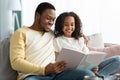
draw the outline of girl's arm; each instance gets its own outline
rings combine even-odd
[[[56,60],[59,54],[58,52],[55,52],[55,60]]]
[[[84,39],[86,46],[88,44],[88,40],[86,36],[82,33],[81,34],[81,35]]]

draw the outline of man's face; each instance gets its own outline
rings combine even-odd
[[[45,11],[41,14],[40,15],[38,23],[39,24],[39,28],[42,30],[47,32],[50,31],[55,19],[55,10],[51,9],[45,9],[47,10],[43,10]]]

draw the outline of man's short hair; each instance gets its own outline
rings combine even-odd
[[[37,13],[42,14],[43,11],[47,9],[51,9],[56,10],[54,6],[51,4],[47,2],[42,2],[44,3],[40,3],[36,9],[35,13],[36,12],[39,12]]]

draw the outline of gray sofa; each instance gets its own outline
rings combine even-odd
[[[10,42],[10,38],[9,37],[7,38],[3,39],[5,40],[0,41],[0,80],[17,80],[17,72],[12,69],[10,65],[9,54],[9,48]],[[111,46],[111,44],[107,43],[106,42],[105,46]]]
[[[17,80],[17,72],[12,69],[10,65],[9,54],[9,48],[10,44],[9,46],[10,42],[10,38],[6,38],[0,42],[0,80]]]

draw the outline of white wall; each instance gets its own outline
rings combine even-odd
[[[12,12],[8,10],[7,4],[8,6],[8,0],[0,0],[0,40],[1,40],[9,36],[12,31],[12,23],[11,25],[12,21]]]
[[[34,19],[34,15],[35,9],[39,3],[44,2],[42,1],[47,1],[53,4],[56,8],[56,12],[57,16],[62,12],[67,11],[73,11],[77,13],[80,17],[82,21],[83,25],[83,30],[86,35],[89,35],[95,33],[102,33],[103,38],[105,42],[119,43],[120,45],[120,39],[119,37],[120,33],[119,28],[120,24],[120,9],[119,0],[22,0],[23,18],[22,17],[23,21],[22,20],[23,25],[29,26],[32,25]],[[8,35],[10,31],[11,28],[12,30],[11,23],[11,12],[7,10],[7,4],[8,0],[0,0],[0,39],[4,38],[4,37]],[[54,24],[52,28],[54,29]],[[7,32],[7,35],[6,34]]]
[[[67,1],[68,0],[22,0],[22,5],[23,9],[22,7],[23,11],[22,9],[23,17],[23,23],[22,21],[23,25],[30,26],[33,24],[34,16],[34,14],[35,10],[39,3],[43,2],[47,1],[45,2],[50,2],[51,3],[55,6],[56,10],[56,14],[57,16],[62,12],[67,10],[67,6],[66,8],[67,4],[66,5]]]
[[[119,28],[120,24],[120,9],[119,0],[79,0],[79,3],[78,0],[70,0],[72,1],[66,0],[45,0],[52,3],[56,7],[57,11],[56,10],[57,16],[62,12],[67,11],[73,11],[77,13],[80,17],[83,23],[83,30],[86,35],[89,35],[95,33],[102,33],[103,38],[105,42],[119,43],[120,45],[120,39],[119,37],[120,33]],[[41,2],[46,1],[44,0],[22,0],[23,2],[23,21],[24,19],[23,24],[28,25],[28,26],[32,24],[34,17],[34,11],[37,5]],[[53,27],[54,29],[54,26]]]
[[[119,30],[120,24],[120,4],[119,6],[120,1],[118,0],[108,0],[106,1],[104,0],[104,3],[100,3],[102,4],[101,9],[101,31],[103,34],[103,36],[106,42],[108,42],[119,43],[120,45],[120,36],[119,38],[120,34],[120,28]]]

